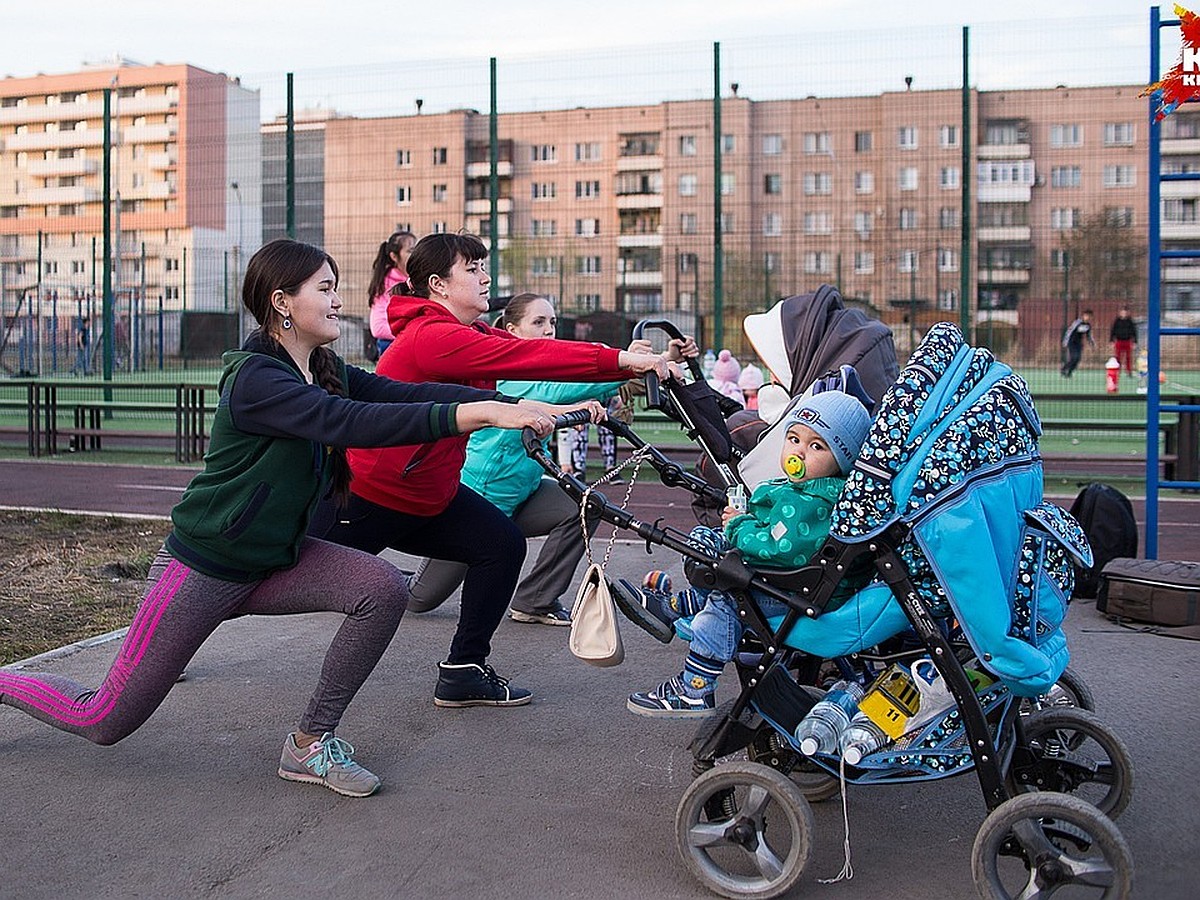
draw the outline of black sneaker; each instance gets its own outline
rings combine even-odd
[[[669,643],[675,634],[674,627],[675,615],[669,605],[669,597],[658,592],[638,587],[623,578],[610,583],[612,596],[616,605],[629,620],[663,643]]]
[[[507,680],[497,675],[491,667],[485,664],[452,664],[443,662],[438,664],[438,681],[435,689],[434,704],[440,707],[501,706],[515,706],[528,704],[532,697],[531,691],[510,686]]]

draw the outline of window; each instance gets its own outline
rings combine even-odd
[[[575,219],[575,235],[583,237],[592,237],[600,234],[600,220],[596,218]]]
[[[398,149],[396,152],[396,167],[409,167],[412,165],[411,154],[411,150],[403,149]]]
[[[552,182],[540,183],[534,182],[531,186],[531,198],[536,201],[552,199],[556,197],[556,183]]]
[[[1161,123],[1161,138],[1166,139],[1193,139],[1200,138],[1200,115],[1186,113],[1181,106],[1169,116],[1163,119]]]
[[[918,138],[919,134],[918,129],[914,126],[906,126],[898,128],[897,141],[898,147],[902,150],[914,150],[918,149]]]
[[[698,218],[696,213],[680,213],[680,233],[685,234],[695,234],[698,230]]]
[[[651,156],[659,154],[659,147],[660,135],[654,131],[647,133],[629,133],[620,135],[620,142],[619,155],[623,157],[638,156]]]
[[[574,152],[576,161],[595,161],[601,159],[601,144],[598,142],[584,142],[580,143],[576,143]]]
[[[679,175],[678,188],[680,196],[696,196],[698,180],[696,175],[692,174]]]
[[[855,133],[854,145],[856,153],[861,153],[870,152],[873,148],[873,141],[872,132],[866,131],[860,131]]]
[[[721,196],[729,196],[734,194],[736,181],[734,173],[725,172],[721,174]]]
[[[809,251],[805,253],[803,264],[804,272],[808,274],[828,274],[831,270],[831,253],[824,251]]]
[[[904,191],[914,191],[918,189],[918,169],[915,167],[903,167],[899,170],[898,177],[898,182],[899,190]]]
[[[902,230],[913,230],[917,228],[917,211],[912,208],[901,208],[899,211],[899,228]]]
[[[824,154],[828,155],[832,154],[832,135],[828,132],[808,132],[803,134],[803,152],[806,154]]]
[[[897,271],[901,273],[914,273],[919,271],[919,255],[917,251],[913,250],[902,250],[897,257]]]
[[[857,211],[854,215],[854,230],[861,238],[868,238],[871,234],[873,230],[873,214],[868,211]]]
[[[939,174],[939,186],[943,189],[954,189],[958,188],[960,184],[959,175],[960,171],[958,167],[952,166],[950,167],[941,167]]]
[[[446,221],[442,220],[432,222],[432,233],[439,234],[447,233],[448,229],[448,225]],[[482,220],[479,224],[490,226],[490,220]]]
[[[1080,212],[1078,208],[1053,208],[1051,211],[1051,228],[1055,230],[1069,230],[1074,228],[1080,219]]]
[[[782,214],[775,212],[770,212],[763,215],[763,236],[780,236],[782,233]]]
[[[772,252],[766,252],[763,258],[763,271],[769,274],[776,272],[779,267],[779,254]]]
[[[958,229],[960,222],[959,209],[955,207],[942,207],[939,211],[939,229]]]
[[[803,214],[803,230],[805,234],[828,234],[832,232],[832,227],[831,214],[827,211],[810,211]]]
[[[783,151],[783,138],[781,134],[767,134],[762,136],[762,151],[764,155],[780,155]],[[806,152],[815,152],[806,149]]]
[[[1195,198],[1185,199],[1167,199],[1162,202],[1163,212],[1162,221],[1178,224],[1183,223],[1194,223],[1198,222],[1197,213],[1197,202]]]
[[[731,134],[725,134],[722,136],[721,149],[722,154],[731,154],[735,152],[736,146],[735,136]]]
[[[398,186],[396,189],[396,201],[398,205],[405,205],[411,203],[412,199],[412,190],[410,186]]]
[[[1103,186],[1107,188],[1114,187],[1133,187],[1136,182],[1136,168],[1131,165],[1105,165],[1103,171]]]
[[[582,256],[576,257],[576,273],[583,275],[599,275],[601,272],[601,256]]]
[[[768,195],[778,195],[782,193],[782,176],[779,174],[766,174],[764,177],[764,193]]]
[[[576,308],[585,311],[594,312],[600,310],[601,295],[596,293],[577,293],[575,296],[575,302]]]
[[[940,311],[954,311],[957,307],[957,298],[958,294],[957,289],[951,288],[946,289],[941,289],[938,294],[937,301],[937,306]]]
[[[734,232],[734,217],[732,213],[722,213],[720,222],[721,232],[724,234]]]
[[[434,184],[432,187],[432,198],[434,203],[442,203],[446,201],[447,193],[447,184]]]
[[[1103,211],[1105,225],[1110,227],[1123,228],[1133,227],[1134,215],[1133,207],[1105,207]]]
[[[1076,123],[1054,124],[1050,126],[1049,141],[1051,147],[1078,147],[1083,145],[1083,131],[1082,126]]]
[[[448,150],[444,147],[435,147],[432,151],[432,162],[434,166],[447,164],[447,156]]]
[[[557,235],[557,220],[533,219],[531,223],[531,236],[536,237],[550,237]]]
[[[1052,249],[1050,252],[1050,263],[1052,268],[1061,271],[1065,268],[1068,260],[1068,251],[1061,249]]]
[[[856,194],[870,194],[874,192],[874,173],[869,171],[856,171],[854,178],[854,188]]]
[[[869,251],[856,251],[854,255],[854,270],[855,274],[870,274],[874,272],[874,253]]]
[[[58,262],[55,260],[48,260],[44,262],[44,274],[49,275],[58,274]]]
[[[960,147],[959,126],[955,125],[943,125],[939,127],[939,145],[943,148],[955,148]]]
[[[699,260],[698,254],[692,253],[680,253],[678,257],[678,271],[681,273],[689,273],[698,270]]]
[[[536,144],[531,146],[531,161],[536,163],[541,162],[552,162],[556,161],[556,146],[551,144]]]
[[[1119,123],[1105,123],[1103,133],[1103,142],[1105,146],[1128,146],[1134,144],[1134,124],[1130,122],[1121,122]]]
[[[1054,188],[1077,188],[1081,186],[1081,167],[1077,166],[1054,166],[1051,170],[1051,186]]]
[[[827,172],[808,172],[803,175],[803,193],[806,195],[819,195],[830,194],[832,191],[832,181],[831,174]]]
[[[1012,146],[1029,143],[1027,123],[1021,120],[998,120],[989,120],[985,125],[983,144],[989,146]]]
[[[954,250],[947,248],[937,248],[937,263],[939,272],[954,272],[958,271],[958,255]]]
[[[682,156],[694,156],[697,152],[696,135],[681,135],[679,138],[679,154]]]
[[[176,258],[164,258],[164,271],[169,272],[180,271],[180,259]]]
[[[592,199],[599,197],[600,191],[600,183],[597,179],[593,181],[575,181],[575,195],[577,199],[583,198]]]
[[[554,256],[536,256],[531,258],[531,274],[536,277],[539,276],[553,276],[558,274],[558,258]]]
[[[1035,180],[1034,162],[1030,159],[1011,162],[980,162],[977,168],[978,184],[983,185],[1010,184],[1032,186]]]

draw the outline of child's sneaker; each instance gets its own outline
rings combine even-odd
[[[637,714],[650,717],[686,717],[701,718],[715,715],[715,691],[710,691],[696,695],[691,695],[680,676],[676,676],[650,691],[631,694],[627,702],[627,708]]]
[[[380,778],[353,761],[354,748],[350,743],[336,737],[331,733],[325,733],[320,740],[312,742],[306,749],[297,747],[293,735],[289,734],[283,747],[278,773],[284,779],[300,782],[321,784],[342,795],[353,797],[365,797],[374,793],[381,785]]]
[[[673,623],[676,617],[671,611],[669,603],[669,596],[635,586],[625,579],[610,582],[612,596],[617,606],[628,619],[663,643],[669,643],[674,635]]]

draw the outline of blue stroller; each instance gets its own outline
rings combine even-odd
[[[734,550],[715,556],[672,529],[640,521],[558,468],[529,431],[525,447],[569,493],[601,518],[681,554],[691,583],[730,593],[762,653],[737,661],[742,692],[702,727],[691,744],[695,777],[678,803],[675,826],[678,849],[688,869],[713,892],[732,898],[771,898],[785,893],[800,881],[811,853],[814,828],[808,793],[828,796],[828,784],[870,785],[940,779],[975,771],[989,811],[972,848],[972,874],[981,897],[1047,897],[1064,886],[1106,897],[1129,897],[1133,866],[1129,848],[1113,822],[1129,802],[1133,776],[1129,755],[1120,739],[1085,709],[1050,707],[1022,716],[1023,699],[1046,694],[1065,673],[1069,655],[1061,626],[1073,586],[1073,563],[1090,564],[1090,549],[1076,521],[1042,498],[1043,474],[1037,443],[1041,425],[1024,382],[987,350],[967,346],[953,324],[934,325],[878,405],[871,429],[834,511],[830,536],[806,567],[788,572],[753,571]],[[865,659],[903,634],[910,636],[894,658],[930,657],[953,701],[945,711],[853,763],[832,752],[803,756],[795,730],[822,694],[803,672],[805,664],[854,656]],[[829,603],[844,574],[865,568],[874,573],[868,584],[835,609]],[[649,463],[696,493],[713,488],[681,477],[677,467],[650,451]],[[788,614],[767,619],[750,593],[751,587],[788,605]]]

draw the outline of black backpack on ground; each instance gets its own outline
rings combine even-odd
[[[1138,529],[1131,503],[1125,495],[1112,486],[1101,483],[1091,483],[1084,487],[1075,499],[1069,511],[1082,527],[1092,548],[1095,563],[1089,569],[1077,569],[1074,597],[1097,597],[1102,569],[1109,561],[1116,558],[1136,558],[1138,549]]]

